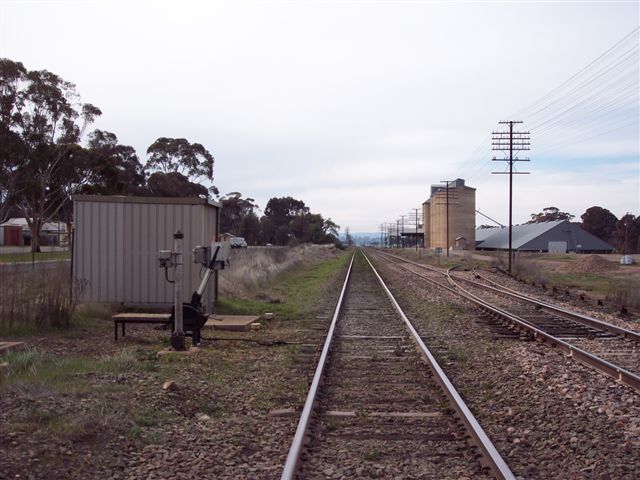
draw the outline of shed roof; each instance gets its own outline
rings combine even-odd
[[[177,204],[200,205],[198,204],[210,205],[216,207],[221,207],[220,203],[211,200],[198,197],[145,197],[116,195],[73,195],[73,201],[101,202],[120,203],[164,204]]]
[[[41,227],[41,232],[66,232],[66,225],[64,222],[50,221],[48,222],[44,222]],[[14,217],[9,219],[4,223],[0,224],[0,227],[22,227],[26,231],[30,231],[26,218],[22,217]]]
[[[558,220],[547,222],[526,224],[513,226],[512,233],[512,245],[513,249],[530,250],[546,250],[549,241],[566,241],[570,249],[577,249],[589,251],[613,251],[615,247],[598,238],[566,220]],[[508,239],[509,231],[507,227],[485,230],[490,234],[476,244],[477,248],[488,249],[508,249]],[[476,239],[479,240],[478,232],[482,230],[476,230]]]
[[[492,227],[490,228],[482,228],[476,229],[475,234],[476,245],[477,245],[495,233],[500,230],[500,227]]]

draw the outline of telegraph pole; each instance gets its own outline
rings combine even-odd
[[[416,253],[418,250],[418,212],[421,210],[417,208],[413,208],[412,210],[415,214],[415,245]]]
[[[445,183],[446,199],[446,254],[449,258],[450,233],[449,235],[449,184],[453,181],[447,180],[440,180]]]
[[[496,151],[509,152],[509,159],[496,159],[494,155],[493,161],[505,161],[509,163],[509,172],[491,172],[494,174],[509,174],[509,234],[508,267],[509,273],[511,273],[512,267],[512,217],[513,195],[513,174],[529,174],[529,172],[513,172],[514,163],[518,161],[529,161],[529,158],[520,159],[516,156],[519,151],[526,151],[530,150],[530,132],[514,132],[514,124],[520,124],[524,122],[512,120],[509,121],[500,121],[499,124],[509,125],[509,131],[497,132],[492,132],[492,150]]]

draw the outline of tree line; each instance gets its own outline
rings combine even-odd
[[[303,201],[288,197],[274,197],[269,200],[261,217],[257,215],[258,206],[252,198],[243,198],[240,192],[231,192],[221,198],[221,207],[220,227],[221,231],[244,237],[248,244],[294,245],[301,243],[311,243],[322,244],[333,243],[339,245],[338,234],[339,227],[330,218],[326,219],[319,214],[312,213]]]
[[[116,133],[97,129],[85,135],[87,128],[103,113],[97,106],[82,102],[74,84],[47,70],[29,71],[22,63],[0,57],[0,224],[12,217],[25,217],[31,233],[31,251],[40,251],[40,231],[45,222],[56,219],[72,225],[72,196],[78,194],[123,195],[212,198],[220,193],[215,186],[205,187],[213,182],[214,157],[202,144],[190,142],[183,138],[158,137],[146,150],[147,158],[143,164],[132,146],[120,144]],[[289,197],[270,199],[262,218],[257,217],[252,199],[243,199],[235,192],[223,197],[223,229],[244,234],[251,243],[266,242],[281,245],[297,241],[324,243],[337,239],[337,225],[317,214],[312,214],[303,202]]]

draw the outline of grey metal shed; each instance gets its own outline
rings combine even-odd
[[[170,306],[173,302],[173,285],[165,280],[163,270],[158,267],[157,252],[162,249],[172,250],[173,246],[173,234],[178,229],[183,232],[184,270],[183,301],[188,302],[199,283],[200,267],[191,261],[191,250],[197,245],[208,245],[218,234],[220,204],[198,198],[180,198],[78,195],[73,198],[74,206],[73,276],[75,285],[85,284],[78,291],[80,300],[86,302],[149,306]],[[210,313],[212,302],[217,297],[217,275],[209,284],[203,303]]]
[[[515,250],[522,251],[537,251],[548,252],[551,244],[552,250],[557,252],[558,245],[563,244],[562,250],[567,251],[585,253],[613,253],[614,247],[582,229],[577,225],[565,220],[519,225],[514,225],[512,235],[512,245]],[[508,250],[508,227],[488,229],[476,238],[489,234],[481,241],[476,243],[476,249],[483,250]]]

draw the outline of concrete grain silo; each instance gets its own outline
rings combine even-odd
[[[475,243],[475,189],[467,186],[463,179],[457,179],[444,185],[432,185],[430,198],[423,205],[423,211],[425,230],[425,247],[432,248],[470,250],[474,249]],[[448,218],[448,230],[447,227],[447,216]]]

